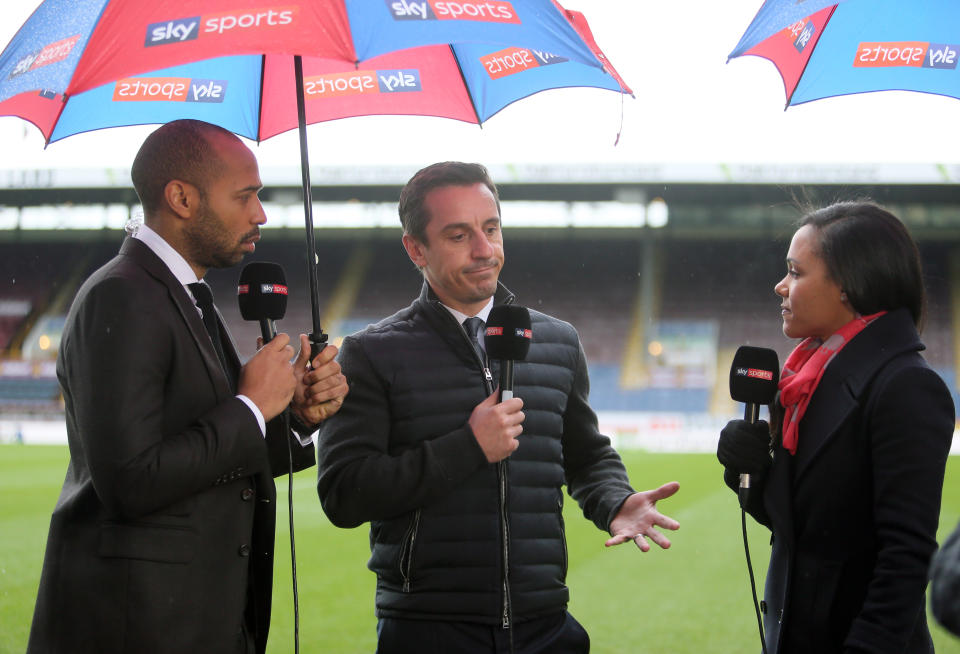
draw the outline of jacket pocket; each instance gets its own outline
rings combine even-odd
[[[410,593],[413,570],[413,554],[419,528],[421,513],[421,509],[416,509],[402,540],[399,557],[399,570],[402,582],[402,590],[406,593]]]
[[[197,545],[198,536],[194,529],[162,525],[103,523],[100,527],[98,554],[107,558],[126,558],[168,563],[189,563],[194,557]]]

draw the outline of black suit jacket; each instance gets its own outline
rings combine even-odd
[[[878,319],[854,338],[829,364],[801,422],[796,456],[775,442],[773,464],[768,474],[754,485],[748,509],[755,518],[772,529],[772,549],[765,590],[765,627],[769,652],[783,654],[844,652],[848,647],[867,652],[917,654],[934,652],[924,612],[928,565],[935,548],[944,470],[954,428],[954,405],[946,385],[919,355],[922,345],[907,311],[897,310]],[[727,471],[727,483],[735,486],[736,476]]]
[[[246,638],[258,653],[265,650],[270,613],[275,515],[275,489],[272,476],[288,470],[285,439],[292,436],[271,422],[267,439],[278,454],[272,462],[253,413],[233,392],[191,298],[162,261],[144,243],[127,238],[117,256],[92,275],[81,288],[67,317],[57,367],[64,398],[71,460],[52,518],[28,650],[35,654],[68,653],[240,652]],[[295,470],[314,464],[314,450],[294,443]],[[241,365],[228,333],[221,333],[235,373]]]

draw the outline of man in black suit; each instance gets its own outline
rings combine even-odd
[[[315,464],[310,433],[322,420],[336,412],[348,390],[330,345],[307,366],[310,345],[301,334],[301,352],[294,363],[288,335],[280,334],[242,366],[227,330],[212,305],[202,306],[209,289],[197,285],[209,268],[233,266],[254,249],[265,215],[257,194],[262,186],[254,154],[232,133],[200,121],[174,121],[148,136],[132,166],[132,178],[144,209],[145,225],[123,243],[120,254],[92,275],[80,289],[65,323],[57,370],[64,397],[71,458],[63,488],[52,518],[28,650],[37,654],[190,652],[248,654],[265,652],[270,613],[275,516],[275,476],[288,471],[287,439],[291,439],[295,471]],[[304,440],[284,430],[278,417],[289,405]]]

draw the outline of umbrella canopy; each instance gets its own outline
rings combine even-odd
[[[799,3],[794,0],[766,0],[730,56],[757,55],[774,63],[783,79],[788,106],[839,95],[888,90],[906,90],[930,93],[960,98],[960,4],[954,0],[927,0],[909,3],[902,0],[846,0],[842,2],[815,0]]]
[[[221,56],[279,54],[318,57],[356,65],[383,54],[419,46],[458,43],[483,43],[525,47],[600,68],[603,64],[554,0],[482,0],[403,0],[380,2],[365,0],[317,0],[280,7],[257,0],[44,0],[0,55],[0,104],[16,98],[27,104],[40,92],[68,97],[126,77]]]
[[[313,330],[314,355],[327,340],[320,327],[306,123],[357,115],[402,114],[443,116],[479,123],[509,103],[543,89],[564,86],[595,86],[630,92],[595,43],[583,15],[565,10],[552,0],[315,0],[278,6],[258,0],[44,0],[0,55],[0,115],[18,116],[38,125],[48,141],[85,131],[115,126],[164,122],[178,118],[198,118],[259,141],[297,126],[299,130]]]
[[[480,124],[511,103],[540,91],[566,87],[593,87],[627,93],[631,91],[608,63],[605,69],[587,65],[554,54],[521,47],[471,43],[459,45],[424,46],[378,56],[357,65],[316,57],[302,58],[306,124],[354,116],[375,115],[413,115],[443,117]],[[0,115],[14,114],[37,125],[49,143],[82,132],[118,126],[163,123],[179,118],[192,118],[216,124],[257,142],[298,127],[294,57],[282,55],[242,55],[216,58],[127,77],[70,97],[39,94],[26,106],[19,97],[0,105]],[[584,20],[579,16],[580,28],[590,34]]]

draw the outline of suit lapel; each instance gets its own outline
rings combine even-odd
[[[205,329],[201,318],[196,306],[183,286],[174,276],[164,262],[147,246],[136,239],[127,238],[121,247],[120,254],[129,257],[139,265],[149,274],[166,287],[170,298],[184,322],[190,336],[197,347],[206,367],[211,383],[214,387],[219,398],[225,398],[233,395],[230,382],[222,368],[211,340]],[[225,341],[231,344],[229,356],[237,358],[236,350],[233,346],[232,339]]]
[[[826,445],[836,434],[849,416],[858,406],[858,398],[852,395],[849,387],[845,382],[844,376],[846,371],[833,367],[841,362],[842,351],[827,369],[801,422],[797,453],[794,459],[794,482],[798,482]]]
[[[227,372],[231,388],[235,394],[242,364],[239,357],[239,351],[231,333],[227,330],[225,322],[222,315],[216,305],[213,305],[217,315],[222,347],[227,360],[228,369]]]

